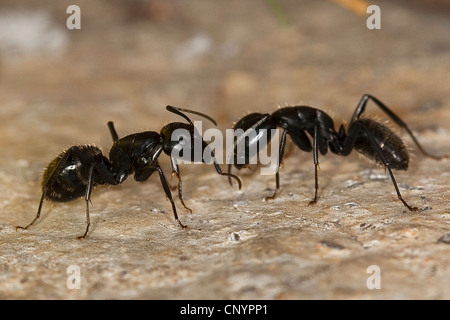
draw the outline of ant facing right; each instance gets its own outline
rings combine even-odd
[[[315,192],[313,200],[309,202],[309,206],[318,202],[318,153],[325,155],[329,148],[331,152],[344,156],[349,155],[354,149],[365,156],[385,166],[390,176],[399,200],[411,211],[415,211],[419,208],[411,206],[403,199],[391,169],[407,170],[409,163],[409,155],[405,144],[393,131],[383,124],[369,118],[361,118],[369,98],[397,124],[407,132],[420,151],[426,156],[438,160],[449,157],[448,155],[440,156],[434,156],[425,151],[406,124],[382,102],[372,95],[364,94],[352,116],[346,132],[343,124],[336,133],[332,118],[321,110],[306,106],[292,106],[281,108],[271,114],[253,113],[246,115],[235,124],[233,129],[243,129],[243,134],[237,137],[233,145],[234,157],[228,167],[228,173],[230,173],[232,163],[239,170],[249,164],[252,156],[251,151],[257,151],[265,146],[264,142],[270,141],[273,137],[271,129],[281,128],[283,130],[280,143],[276,176],[276,188],[273,195],[264,199],[267,200],[274,199],[280,190],[279,167],[283,159],[286,140],[286,135],[290,136],[296,146],[302,150],[308,152],[312,151],[315,170]],[[240,143],[244,143],[244,156],[238,155],[237,148]],[[245,139],[253,129],[256,133],[256,138]],[[314,139],[312,145],[306,133]]]
[[[178,166],[178,155],[171,151],[184,148],[189,159],[194,162],[194,152],[196,141],[201,145],[202,154],[208,155],[218,174],[227,176],[236,180],[241,189],[241,183],[238,177],[223,172],[218,164],[213,152],[195,129],[192,121],[182,112],[187,112],[201,116],[216,124],[214,120],[205,114],[191,110],[168,106],[167,110],[186,119],[189,123],[173,122],[165,125],[160,132],[148,131],[136,133],[120,138],[112,122],[107,122],[113,142],[108,159],[99,148],[91,145],[85,145],[73,146],[59,154],[48,166],[44,172],[42,182],[42,195],[35,218],[27,226],[17,226],[16,229],[28,229],[39,219],[44,200],[56,202],[67,202],[83,196],[86,204],[86,228],[84,234],[79,239],[86,238],[90,225],[89,205],[92,191],[96,185],[117,185],[123,183],[129,175],[134,174],[134,180],[141,182],[148,180],[153,173],[158,172],[162,186],[167,198],[170,202],[175,220],[181,228],[187,228],[179,220],[176,208],[169,185],[159,164],[158,159],[162,152],[170,157],[172,166],[172,175],[176,175],[178,179],[178,192],[180,201],[187,210],[192,211],[185,205],[182,194],[182,183]],[[176,140],[172,139],[172,135],[178,129],[185,129],[178,135]]]

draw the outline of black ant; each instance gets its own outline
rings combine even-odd
[[[280,185],[278,168],[283,159],[287,133],[291,138],[295,145],[302,150],[308,152],[312,151],[315,170],[315,192],[313,200],[308,205],[316,204],[318,197],[318,153],[325,155],[330,147],[332,153],[344,156],[349,155],[353,149],[385,166],[390,176],[399,199],[409,210],[414,211],[418,209],[407,204],[402,197],[391,169],[408,170],[409,156],[406,147],[401,139],[385,125],[368,118],[361,118],[369,98],[398,125],[406,130],[420,151],[426,156],[435,159],[443,159],[449,156],[434,156],[425,151],[405,123],[381,101],[370,95],[364,94],[353,114],[347,130],[341,125],[338,132],[336,132],[332,118],[323,111],[307,106],[294,106],[281,108],[271,114],[252,113],[245,116],[234,125],[234,130],[241,129],[245,132],[237,137],[233,145],[234,157],[228,165],[228,172],[231,173],[231,163],[239,170],[247,164],[252,155],[250,150],[257,150],[264,147],[264,142],[269,141],[273,138],[272,129],[280,128],[283,130],[279,148],[276,178],[276,188],[273,195],[264,199],[267,200],[274,199],[279,191]],[[244,156],[237,152],[238,144],[244,140]],[[256,133],[255,138],[245,139],[253,129]],[[306,133],[314,139],[312,145]]]
[[[42,194],[36,216],[31,223],[24,227],[17,226],[16,229],[27,229],[35,223],[40,216],[44,199],[56,202],[66,202],[84,196],[86,204],[86,228],[84,234],[77,238],[85,238],[88,233],[90,224],[89,211],[89,205],[92,189],[97,185],[117,185],[125,181],[128,176],[133,173],[135,181],[145,181],[157,170],[163,189],[171,204],[175,220],[181,228],[186,228],[178,218],[176,207],[168,184],[164,174],[158,162],[159,157],[162,151],[171,157],[173,172],[179,179],[178,189],[180,199],[185,208],[192,212],[184,203],[182,196],[182,187],[176,158],[172,153],[172,149],[180,148],[181,143],[184,151],[194,150],[194,139],[201,139],[202,151],[208,150],[208,146],[198,134],[195,129],[192,122],[182,111],[202,116],[215,124],[214,120],[208,116],[198,112],[171,106],[166,106],[167,110],[181,116],[187,120],[189,124],[176,122],[170,123],[162,128],[160,133],[149,131],[132,134],[119,139],[112,121],[107,123],[114,143],[109,152],[109,159],[103,155],[101,150],[97,147],[90,145],[73,146],[59,154],[48,166],[44,172],[42,182]],[[238,177],[222,172],[211,150],[211,156],[217,172],[222,175],[226,175],[237,180],[240,188],[241,183]],[[185,134],[179,135],[179,140],[172,142],[172,133],[179,128],[186,129]]]

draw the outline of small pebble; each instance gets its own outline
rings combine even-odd
[[[240,240],[240,237],[238,233],[234,232],[232,232],[229,236],[229,241],[234,242],[236,242]]]
[[[445,234],[438,239],[438,243],[450,244],[450,233],[446,233],[448,234]]]

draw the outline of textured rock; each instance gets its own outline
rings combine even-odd
[[[158,131],[166,122],[181,120],[165,111],[167,103],[206,112],[218,120],[220,129],[230,128],[247,111],[271,112],[279,105],[304,103],[328,111],[338,127],[343,120],[348,122],[362,94],[368,92],[380,98],[407,122],[425,148],[433,154],[449,154],[450,95],[448,89],[448,33],[450,21],[446,12],[428,11],[390,1],[380,1],[382,30],[367,30],[364,18],[331,2],[282,1],[290,25],[284,27],[264,1],[230,1],[221,3],[197,0],[185,6],[173,1],[160,20],[152,14],[136,15],[137,10],[118,3],[81,1],[82,30],[68,32],[68,47],[56,57],[43,51],[25,56],[2,52],[0,68],[2,107],[0,113],[0,145],[3,153],[0,165],[0,299],[124,299],[422,299],[450,299],[449,220],[450,161],[424,158],[403,131],[397,130],[411,149],[412,158],[409,171],[394,173],[405,200],[421,210],[411,213],[399,202],[385,170],[355,154],[345,158],[332,154],[320,156],[319,201],[315,206],[307,206],[314,193],[313,157],[290,146],[281,173],[281,192],[276,200],[264,203],[263,198],[273,191],[275,178],[242,171],[243,187],[240,191],[206,165],[181,165],[186,203],[194,212],[189,214],[175,198],[181,221],[189,226],[189,230],[179,230],[156,176],[144,184],[129,180],[117,187],[97,187],[92,196],[90,235],[86,240],[75,239],[85,231],[84,200],[63,203],[44,203],[41,219],[29,231],[15,230],[15,226],[28,224],[34,217],[40,197],[40,181],[43,168],[60,152],[73,144],[97,144],[107,153],[112,143],[105,122],[113,120],[120,135],[146,130]],[[52,24],[64,28],[68,3],[43,2],[26,10],[48,10]],[[209,39],[207,50],[188,59],[179,59],[179,47],[200,33]],[[371,265],[379,266],[381,289],[368,289],[374,283]],[[371,104],[366,113],[384,121],[386,117]],[[160,158],[168,178],[171,167],[166,156]],[[81,289],[75,289],[79,275]]]

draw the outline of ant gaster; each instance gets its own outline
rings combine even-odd
[[[116,131],[112,122],[107,122],[114,143],[109,152],[109,159],[103,155],[99,148],[91,145],[73,146],[59,154],[48,166],[44,172],[42,182],[42,194],[36,216],[26,227],[17,226],[16,229],[27,229],[39,219],[44,199],[56,202],[66,202],[84,196],[86,207],[86,228],[84,234],[77,238],[85,238],[88,233],[90,224],[89,211],[89,205],[92,189],[97,185],[117,185],[125,181],[129,174],[134,174],[135,181],[145,181],[157,170],[163,189],[171,204],[175,220],[181,228],[186,228],[178,218],[176,207],[168,184],[164,174],[158,162],[158,158],[163,151],[170,156],[174,172],[179,180],[178,188],[180,200],[186,208],[182,196],[182,188],[181,181],[176,160],[171,154],[172,149],[177,147],[178,141],[171,141],[171,135],[174,130],[182,126],[188,130],[190,136],[179,137],[185,141],[191,141],[192,150],[194,139],[198,139],[198,134],[194,129],[191,120],[180,111],[188,112],[202,116],[216,123],[213,119],[201,113],[190,110],[167,106],[167,110],[183,117],[188,120],[189,124],[177,123],[170,123],[163,128],[160,133],[148,131],[132,134],[119,139]],[[240,187],[241,183],[238,177],[222,172],[211,152],[215,167],[219,174],[228,176],[236,179]],[[203,151],[209,146],[202,140]]]
[[[423,154],[434,159],[441,159],[449,156],[434,156],[425,151],[405,123],[383,103],[372,95],[364,94],[352,116],[346,132],[343,124],[336,133],[332,118],[323,111],[307,106],[293,106],[281,108],[271,114],[252,113],[245,116],[235,124],[233,130],[241,129],[245,132],[235,140],[234,146],[234,160],[230,159],[236,168],[240,169],[248,163],[251,156],[250,151],[265,147],[264,142],[269,141],[273,138],[271,129],[282,128],[282,133],[278,156],[278,163],[276,175],[276,188],[273,195],[264,199],[268,200],[274,199],[279,191],[280,187],[279,174],[279,166],[283,159],[287,134],[290,136],[295,145],[302,150],[308,152],[312,151],[315,171],[315,192],[313,200],[309,202],[309,206],[316,203],[318,198],[318,154],[326,155],[329,147],[331,152],[344,156],[349,155],[353,149],[385,166],[390,176],[399,200],[412,212],[418,208],[408,205],[402,197],[396,181],[393,174],[392,169],[407,170],[409,163],[409,156],[406,147],[401,139],[385,125],[368,118],[361,118],[369,98],[398,125],[406,131]],[[244,140],[245,157],[237,156],[237,145]],[[252,129],[256,131],[256,139],[244,139]],[[231,164],[229,164],[227,172],[231,172]],[[312,144],[308,137],[307,132],[312,138]],[[262,144],[258,145],[263,137]]]

